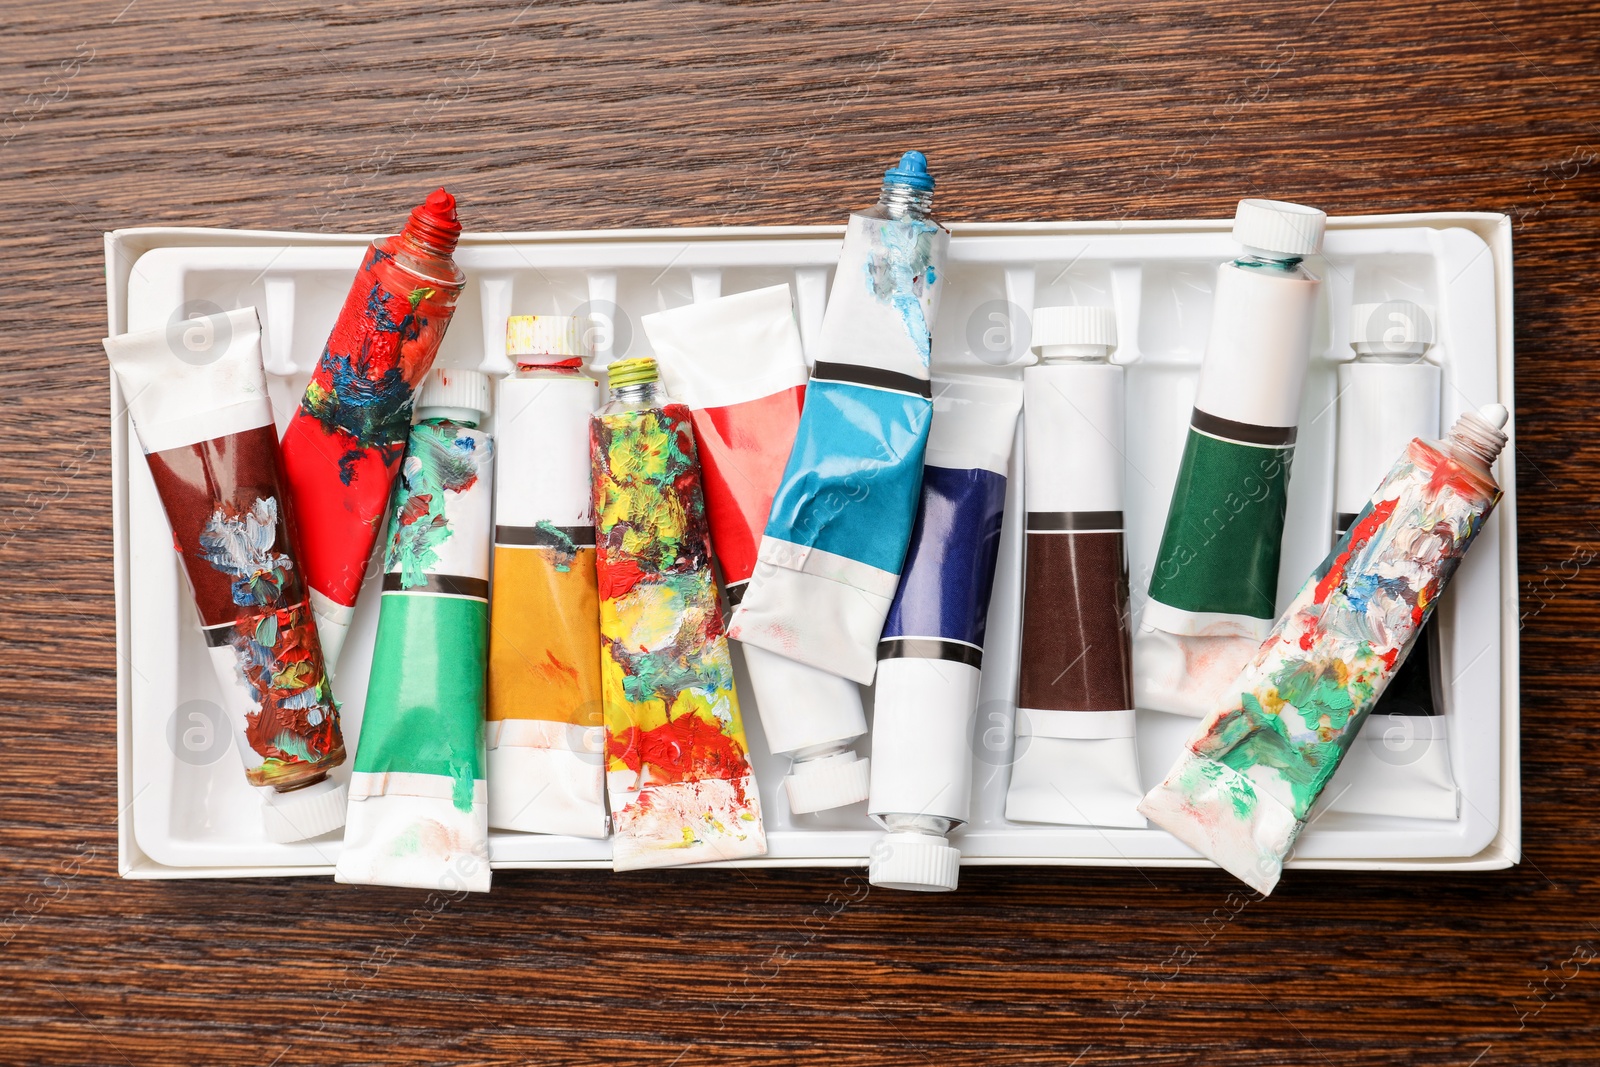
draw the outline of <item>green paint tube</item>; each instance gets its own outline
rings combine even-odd
[[[484,730],[493,452],[492,438],[477,427],[488,410],[489,378],[475,371],[434,370],[423,387],[392,507],[378,631],[351,786],[344,847],[336,869],[336,881],[450,890],[488,891],[490,884]]]
[[[1273,627],[1289,476],[1320,281],[1301,266],[1303,258],[1319,252],[1326,215],[1315,209],[1281,202],[1249,199],[1239,203],[1233,234],[1245,254],[1218,267],[1211,324],[1185,448],[1133,648],[1135,699],[1137,707],[1196,716],[1204,716]]]

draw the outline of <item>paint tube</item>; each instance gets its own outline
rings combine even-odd
[[[181,335],[170,328],[106,338],[104,343],[171,527],[199,616],[200,628],[250,782],[262,797],[265,832],[272,841],[290,842],[319,836],[343,826],[345,794],[327,775],[346,758],[339,720],[310,607],[295,536],[296,518],[288,498],[262,359],[259,318],[253,307],[178,323]]]
[[[1430,309],[1409,301],[1399,300],[1376,304],[1357,304],[1352,310],[1352,343],[1358,359],[1340,366],[1334,537],[1342,537],[1353,523],[1371,486],[1382,480],[1388,460],[1414,438],[1432,439],[1440,430],[1441,368],[1422,359],[1433,338]],[[1378,701],[1329,790],[1328,810],[1452,820],[1458,816],[1459,802],[1445,738],[1445,719],[1436,706],[1437,626],[1424,626],[1413,648]]]
[[[667,392],[690,407],[704,479],[706,504],[713,545],[730,603],[737,605],[755,568],[762,533],[799,424],[808,374],[787,284],[681,307],[642,318]],[[793,761],[784,785],[792,812],[807,813],[859,802],[867,798],[870,766],[850,746],[868,730],[860,692],[854,681],[747,644],[742,649],[769,750]]]
[[[613,822],[613,861],[616,871],[761,856],[767,846],[716,588],[698,459],[689,410],[664,394],[654,359],[630,359],[608,366],[611,399],[591,421],[591,451],[600,607],[602,697],[607,738],[607,783]]]
[[[497,383],[496,436],[501,476],[496,482],[487,736],[490,826],[513,830],[603,839],[607,833],[603,766],[604,734],[600,700],[600,641],[589,457],[589,423],[600,401],[598,383],[583,373],[579,319],[560,316],[516,316],[507,322],[507,354],[516,361],[516,374]]]
[[[949,236],[929,215],[934,185],[921,152],[909,152],[886,174],[878,205],[851,216],[817,344],[818,353],[795,442],[766,525],[754,574],[731,620],[730,635],[746,643],[867,685],[876,667],[876,647],[897,585],[916,511],[931,408],[929,378],[931,336]]]
[[[1501,493],[1489,468],[1505,444],[1506,409],[1496,404],[1461,417],[1443,442],[1412,440],[1338,545],[1307,580],[1256,655],[1186,744],[1185,750],[1161,784],[1147,794],[1139,808],[1151,820],[1262,893],[1270,893],[1313,805],[1413,643]]]
[[[1137,706],[1192,716],[1205,715],[1271,629],[1274,616],[1288,482],[1320,281],[1301,267],[1302,258],[1319,252],[1326,216],[1316,209],[1275,201],[1248,199],[1240,201],[1232,234],[1246,255],[1218,267],[1211,324],[1188,436],[1133,649]]]
[[[345,841],[334,875],[339,882],[487,892],[490,886],[484,740],[493,441],[479,426],[489,409],[489,378],[473,370],[434,370],[417,395],[418,422],[410,432],[391,511],[377,637],[352,778]]]
[[[907,559],[878,650],[869,813],[887,832],[870,853],[869,880],[875,886],[924,891],[956,889],[961,855],[946,835],[970,819],[973,720],[977,707],[988,613],[1003,522],[1008,468],[1023,394],[1016,381],[941,376],[933,378],[933,414],[919,504]]]
[[[465,280],[451,257],[460,233],[453,197],[441,188],[414,210],[400,234],[379,239],[369,247],[282,443],[289,492],[294,502],[312,604],[330,672],[334,673],[389,500],[411,425],[413,391],[430,370]]]
[[[1015,756],[1006,801],[1007,820],[1058,824],[1139,827],[1146,825],[1134,809],[1142,793],[1137,763],[1124,519],[1124,370],[1108,361],[1116,342],[1115,318],[1111,308],[1085,306],[1037,308],[1032,336],[1042,362],[1024,370],[1026,536]]]

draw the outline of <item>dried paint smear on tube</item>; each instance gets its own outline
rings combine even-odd
[[[945,835],[970,819],[973,719],[977,707],[987,621],[1004,515],[1008,469],[1022,397],[1020,384],[1002,379],[933,378],[933,415],[919,506],[905,568],[879,644],[869,813],[888,831],[871,852],[869,878],[874,885],[913,890],[952,890],[957,886],[959,855]]]
[[[756,565],[761,538],[800,423],[808,372],[787,284],[688,305],[642,318],[668,393],[690,407],[703,476],[712,541],[730,603],[739,605]],[[793,759],[792,772],[783,780],[792,812],[826,810],[866,799],[869,767],[849,746],[868,730],[860,692],[855,682],[749,644],[743,651],[762,726],[770,751]]]
[[[1124,519],[1124,370],[1107,361],[1116,335],[1110,308],[1077,306],[1036,310],[1033,335],[1044,362],[1024,370],[1026,535],[1016,743],[1005,813],[1013,821],[1143,828],[1145,822],[1135,809],[1143,791],[1138,772]]]
[[[1194,716],[1205,715],[1273,627],[1288,483],[1320,282],[1301,266],[1302,258],[1319,252],[1326,215],[1315,209],[1269,200],[1240,201],[1233,233],[1246,254],[1218,267],[1211,323],[1189,431],[1134,646],[1135,689],[1138,707]]]
[[[368,248],[301,401],[283,436],[283,456],[305,554],[308,585],[330,670],[334,672],[390,497],[412,420],[413,392],[430,370],[466,279],[451,257],[461,230],[452,196],[440,188],[414,210],[400,234],[379,239]]]
[[[259,320],[253,307],[183,323],[190,336],[206,338],[206,351],[198,352],[163,329],[104,339],[104,345],[168,518],[198,612],[202,632],[251,786],[259,787],[267,836],[279,843],[316,837],[338,828],[344,821],[344,791],[327,774],[345,760],[343,739],[295,541],[295,522],[285,485],[261,353]]]
[[[1357,304],[1352,310],[1351,337],[1358,359],[1339,368],[1335,514],[1335,537],[1342,537],[1355,520],[1372,486],[1381,480],[1391,460],[1413,438],[1433,439],[1440,431],[1442,369],[1422,358],[1433,337],[1430,309],[1410,301],[1396,300],[1378,304]],[[1453,821],[1459,814],[1459,796],[1450,764],[1445,715],[1437,697],[1444,691],[1438,675],[1437,625],[1431,620],[1373,710],[1357,744],[1350,749],[1329,789],[1328,810]]]
[[[1505,444],[1506,408],[1495,405],[1462,416],[1444,442],[1412,441],[1336,548],[1308,579],[1247,668],[1197,730],[1164,781],[1143,798],[1140,812],[1263,894],[1273,891],[1284,861],[1318,797],[1407,653],[1501,493],[1489,468]]]
[[[583,374],[577,319],[555,316],[516,316],[508,324],[508,354],[517,361],[517,373],[498,382],[496,408],[497,478],[487,741],[491,827],[601,839],[608,833],[604,789],[604,731],[601,707],[599,615],[590,478],[589,423],[598,405],[599,383]]]
[[[418,422],[410,434],[392,511],[377,635],[352,781],[344,847],[335,870],[337,882],[488,892],[490,881],[484,741],[490,531],[494,450],[491,436],[476,427],[488,410],[489,380],[477,371],[436,370],[419,393]]]
[[[615,870],[626,870],[764,855],[766,842],[714,579],[699,467],[689,410],[660,391],[653,359],[616,362],[608,368],[613,398],[590,423],[602,643],[602,684]]]
[[[916,510],[931,410],[929,376],[931,339],[949,234],[926,214],[933,184],[920,153],[907,153],[899,168],[886,174],[882,200],[867,212],[851,216],[817,344],[816,358],[796,439],[765,528],[754,574],[731,621],[730,635],[741,641],[865,684],[875,676],[877,644],[898,582]]]

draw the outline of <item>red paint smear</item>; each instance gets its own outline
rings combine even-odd
[[[599,597],[602,601],[615,600],[625,595],[648,576],[641,568],[638,559],[627,557],[615,562],[609,561],[604,545],[597,546],[596,563]]]
[[[1338,554],[1329,570],[1317,584],[1313,603],[1323,604],[1330,592],[1342,582],[1347,566],[1352,554],[1364,547],[1381,526],[1392,514],[1398,502],[1398,498],[1382,501],[1357,523],[1350,533],[1346,549]]]
[[[711,780],[724,780],[734,783],[741,805],[748,803],[741,782],[750,772],[748,759],[743,749],[716,724],[692,714],[673,719],[647,731],[632,726],[620,734],[608,733],[608,756],[640,776],[643,784],[665,784]]]
[[[713,546],[726,583],[747,581],[753,573],[760,541],[798,429],[805,389],[803,384],[768,396],[730,406],[694,409],[691,414],[703,472],[704,492]]]
[[[1383,653],[1378,657],[1383,660],[1387,671],[1392,672],[1399,654],[1399,648],[1393,648]]]
[[[1315,642],[1316,635],[1314,631],[1308,629],[1302,633],[1298,643],[1300,648],[1304,651],[1311,651]]]

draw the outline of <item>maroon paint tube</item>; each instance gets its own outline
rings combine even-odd
[[[182,336],[165,329],[108,338],[103,342],[167,515],[199,615],[201,632],[223,693],[225,711],[234,727],[248,782],[261,792],[266,836],[281,843],[319,836],[344,825],[345,790],[328,776],[345,758],[339,721],[295,545],[295,533],[261,356],[259,323],[255,309],[247,308],[185,323]]]
[[[1122,515],[1124,396],[1123,369],[1108,362],[1115,340],[1115,323],[1110,307],[1040,307],[1034,315],[1034,340],[1042,362],[1024,371],[1026,532],[1022,641],[1015,753],[1005,812],[1009,820],[1058,824],[1139,827],[1146,823],[1134,808],[1141,795],[1136,755],[1126,554]]]

